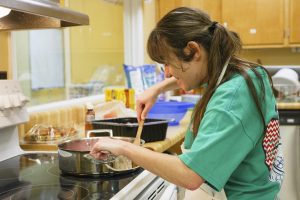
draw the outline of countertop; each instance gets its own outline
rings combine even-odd
[[[291,102],[287,103],[277,103],[278,110],[279,109],[287,110],[294,109],[298,109],[296,110],[300,109],[300,102]]]
[[[183,139],[185,135],[186,131],[186,126],[182,125],[178,125],[180,126],[169,126],[167,132],[166,139],[162,141],[160,141],[147,143],[143,146],[157,152],[163,152],[167,150],[172,147]]]
[[[179,143],[183,139],[185,135],[186,125],[182,124],[181,125],[175,126],[169,126],[167,130],[166,138],[165,140],[147,143],[144,144],[144,148],[145,147],[154,151],[159,152],[163,152],[174,146],[175,144]],[[58,150],[57,145],[58,144],[20,144],[21,148],[26,151],[56,151]]]
[[[177,126],[169,126],[167,130],[166,139],[161,141],[147,143],[143,146],[157,152],[163,152],[171,148],[175,145],[177,145],[183,140],[188,122],[189,122],[191,113],[187,114],[181,122],[181,125]],[[21,148],[26,151],[57,151],[57,144],[20,144]],[[300,103],[297,102],[293,103],[277,103],[278,109],[288,110],[291,109],[295,109],[300,110]]]

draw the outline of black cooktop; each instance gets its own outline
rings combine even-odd
[[[57,199],[80,200],[78,199],[94,200],[98,199],[103,200],[109,199],[112,197],[123,188],[131,181],[142,172],[142,168],[130,173],[105,177],[101,176],[97,177],[79,177],[63,174],[60,172],[58,164],[58,158],[56,153],[35,153],[33,154],[25,154],[14,157],[4,161],[0,162],[0,199],[9,199],[36,200],[47,199],[52,200]]]

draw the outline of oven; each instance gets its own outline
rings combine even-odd
[[[282,140],[283,145],[284,163],[284,167],[285,173],[279,196],[281,200],[300,200],[300,110],[279,110],[280,126],[280,132]]]
[[[24,200],[47,199],[69,199],[76,200],[83,199],[90,200],[102,199],[100,200],[115,199],[143,199],[156,200],[161,198],[166,199],[177,199],[177,187],[144,169],[140,168],[125,174],[93,176],[78,176],[63,174],[60,170],[58,164],[58,156],[57,152],[43,152],[39,151],[30,152],[24,151],[19,147],[18,125],[29,120],[26,105],[27,100],[23,95],[17,81],[7,80],[0,80],[0,153],[0,199],[20,199]]]

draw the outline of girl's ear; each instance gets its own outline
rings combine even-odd
[[[194,53],[194,55],[193,59],[199,60],[201,56],[201,50],[203,49],[201,49],[199,44],[197,42],[193,41],[189,41],[187,44],[187,45],[184,50],[184,52],[188,54],[193,53]]]

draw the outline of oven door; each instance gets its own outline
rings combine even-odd
[[[279,195],[279,199],[285,200],[286,199],[290,200],[295,199],[300,199],[300,110],[279,110],[280,124],[280,132],[282,140],[282,145],[284,157],[284,168],[285,172],[283,181]]]
[[[152,180],[150,184],[134,199],[138,200],[177,200],[177,186],[168,182],[160,177],[156,176],[154,180]]]
[[[279,198],[283,200],[288,199],[300,199],[300,126],[293,126],[284,125],[280,126],[280,131],[282,139],[282,143],[284,158],[284,168],[285,172],[284,177],[279,195]]]
[[[162,200],[166,199],[167,200],[177,200],[178,188],[177,186],[173,184],[169,184],[164,191],[160,199]]]

